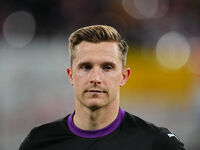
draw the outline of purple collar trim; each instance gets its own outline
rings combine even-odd
[[[68,126],[69,128],[72,133],[80,137],[87,138],[98,138],[109,134],[115,130],[117,128],[118,128],[122,121],[124,117],[125,113],[125,111],[123,109],[119,108],[119,110],[117,118],[109,125],[101,129],[95,130],[83,130],[77,127],[73,122],[73,117],[75,113],[75,112],[69,115],[71,116],[68,117],[68,122],[67,120]]]

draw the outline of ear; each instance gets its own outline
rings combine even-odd
[[[73,87],[74,82],[73,84],[73,81],[72,68],[71,67],[67,67],[67,74],[71,84]]]
[[[122,73],[122,78],[120,82],[120,86],[121,86],[125,85],[127,81],[130,76],[131,72],[131,69],[129,68],[125,68]]]

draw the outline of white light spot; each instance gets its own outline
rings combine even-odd
[[[175,32],[169,32],[161,37],[158,42],[156,48],[156,54],[158,62],[164,67],[166,68],[175,70],[180,68],[188,61],[190,54],[190,47],[187,41],[183,35],[179,33]]]
[[[16,48],[21,48],[25,46],[33,39],[35,32],[35,21],[32,15],[29,13],[25,11],[18,11],[14,13],[13,13],[7,17],[7,18],[4,23],[3,28],[3,34],[6,41],[12,46]]]
[[[157,0],[122,0],[122,5],[125,11],[132,17],[138,19],[146,19],[155,18],[159,18],[164,16],[168,10],[169,6],[169,0],[161,0],[163,1]]]
[[[146,1],[142,0],[134,0],[134,2],[135,6],[139,13],[143,15],[143,16],[147,18],[152,18],[150,17],[154,16],[157,11],[158,7],[158,0],[144,0]]]

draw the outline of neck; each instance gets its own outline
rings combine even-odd
[[[119,101],[115,100],[114,100],[107,105],[97,109],[91,109],[82,105],[78,100],[76,100],[75,107],[75,114],[73,120],[75,125],[79,128],[85,130],[94,130],[101,129],[107,126],[113,122],[116,118],[118,114],[119,108]]]

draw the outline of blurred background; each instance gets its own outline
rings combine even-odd
[[[121,107],[129,112],[138,116],[157,125],[166,127],[178,136],[188,150],[199,150],[200,146],[199,142],[200,136],[200,57],[200,0],[194,0],[98,0],[6,0],[0,1],[0,150],[16,150],[19,146],[25,137],[33,127],[64,117],[73,111],[74,105],[74,99],[73,90],[66,75],[66,67],[69,66],[68,47],[68,37],[70,33],[79,28],[84,26],[98,24],[106,24],[115,27],[130,45],[127,66],[132,69],[131,76],[128,83],[121,89]]]

